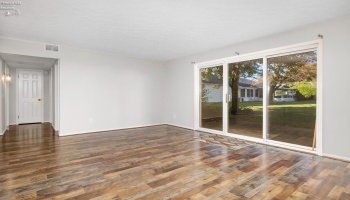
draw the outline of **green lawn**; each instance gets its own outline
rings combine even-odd
[[[269,124],[277,125],[284,125],[298,127],[309,128],[313,129],[315,124],[316,112],[316,101],[312,100],[307,101],[287,102],[272,103],[268,107]],[[240,102],[239,104],[240,110],[238,115],[234,116],[230,115],[230,118],[233,118],[237,120],[241,120],[262,123],[263,102]],[[202,103],[202,114],[203,118],[220,117],[222,116],[222,103]]]

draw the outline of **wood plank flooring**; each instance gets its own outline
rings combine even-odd
[[[49,124],[12,126],[9,132],[0,138],[0,199],[180,199],[350,199],[350,164],[348,163],[262,145],[252,145],[236,150],[231,150],[224,147],[192,139],[198,136],[198,132],[170,126],[158,126],[98,133],[59,137],[54,133]]]

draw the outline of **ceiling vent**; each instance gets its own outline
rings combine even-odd
[[[46,50],[49,51],[53,51],[58,52],[59,47],[57,46],[59,45],[54,45],[46,44]]]

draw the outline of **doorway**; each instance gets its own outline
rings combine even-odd
[[[6,108],[8,111],[5,116],[7,120],[6,125],[7,129],[12,125],[18,125],[32,123],[50,123],[57,133],[59,130],[59,59],[38,57],[10,54],[0,53],[0,57],[4,62],[11,80],[8,81],[8,93],[6,97],[7,101]]]
[[[271,145],[321,154],[322,150],[322,128],[321,120],[322,116],[321,81],[321,53],[322,40],[273,49],[201,63],[195,64],[195,90],[196,94],[195,109],[195,129],[202,131],[234,137]]]

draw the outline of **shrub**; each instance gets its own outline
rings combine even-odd
[[[316,96],[316,90],[317,92],[316,86],[313,85],[313,84],[306,82],[302,82],[300,83],[296,86],[297,90],[297,98],[298,100],[302,100],[300,96],[300,95],[306,99],[310,99],[314,96]],[[299,95],[299,99],[298,97]]]

